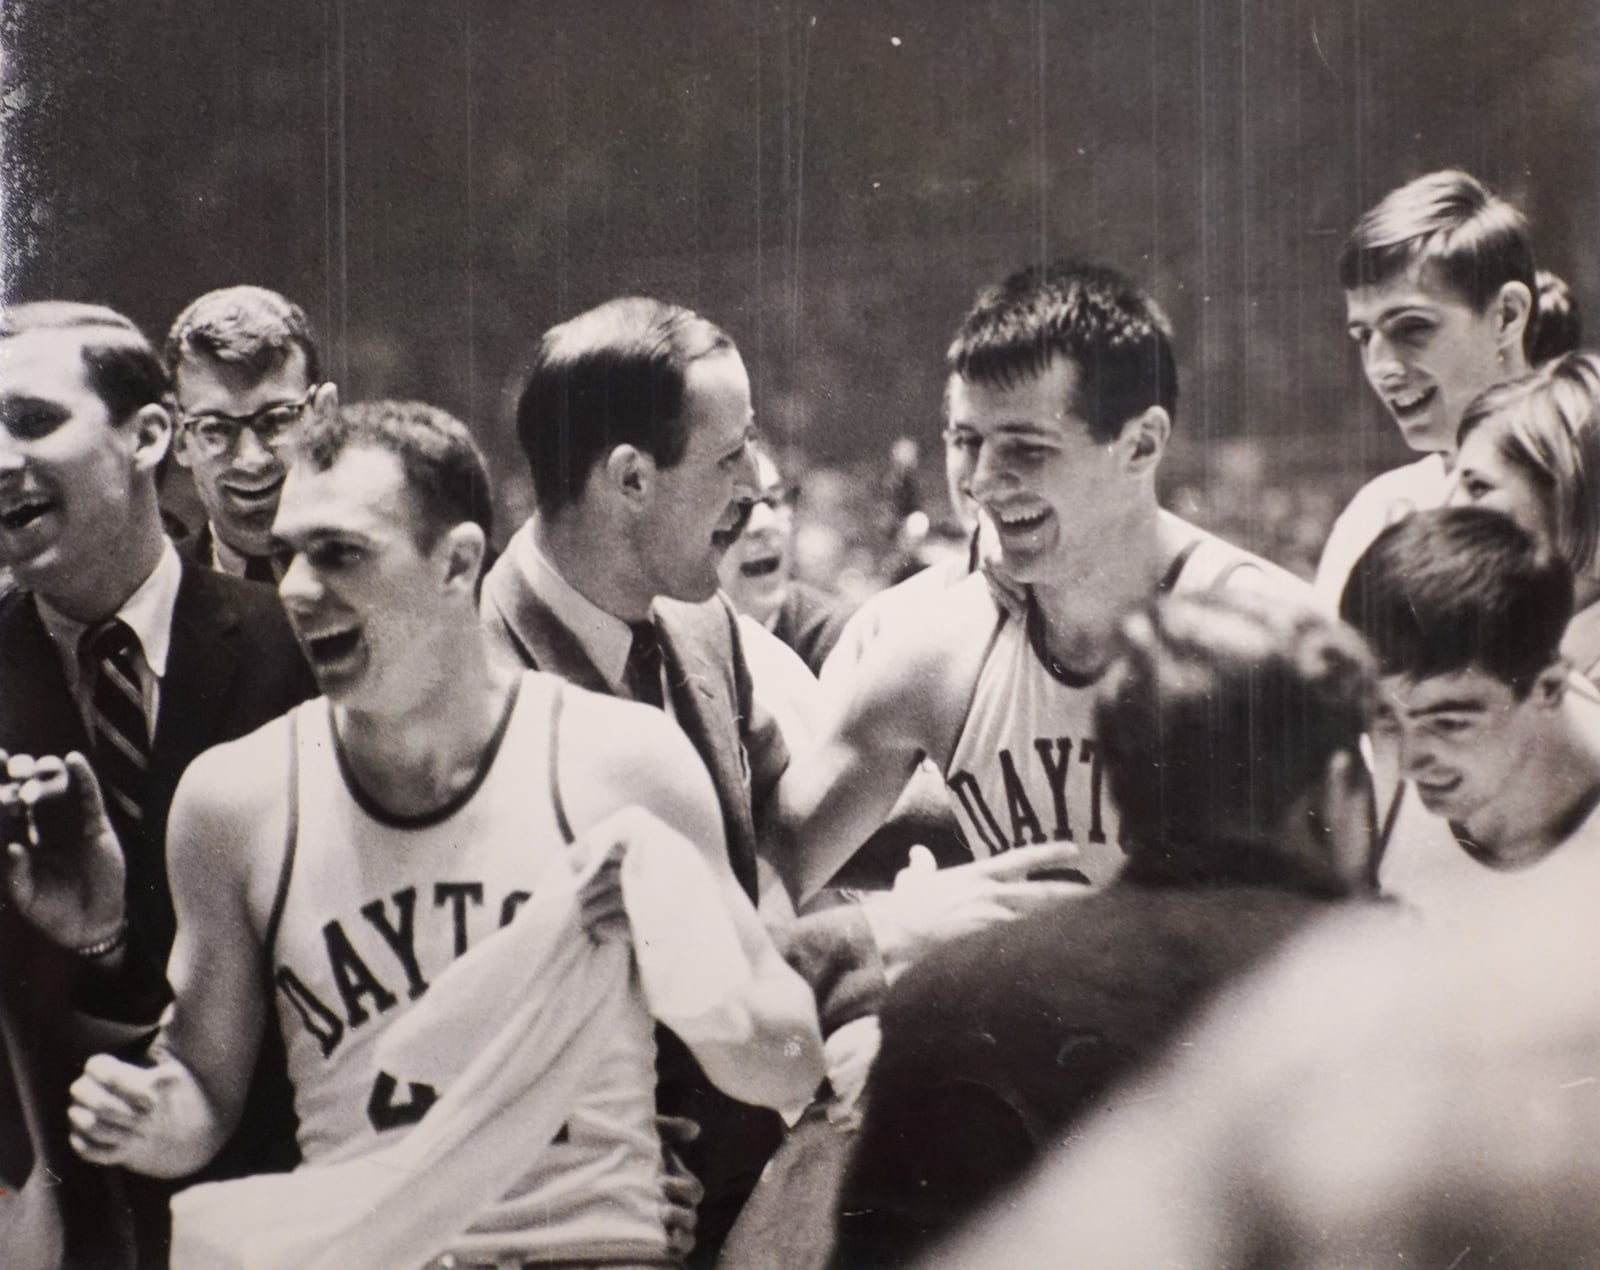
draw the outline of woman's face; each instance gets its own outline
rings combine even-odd
[[[1449,506],[1479,506],[1502,512],[1540,540],[1548,548],[1555,548],[1553,511],[1547,492],[1527,469],[1506,457],[1502,444],[1507,432],[1507,425],[1503,418],[1490,417],[1475,428],[1461,446],[1457,459]]]

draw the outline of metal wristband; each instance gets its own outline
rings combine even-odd
[[[89,959],[99,959],[119,949],[125,944],[128,934],[128,923],[125,917],[112,935],[94,943],[78,947],[73,950],[78,957]]]

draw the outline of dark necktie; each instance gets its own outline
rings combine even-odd
[[[278,580],[269,557],[263,556],[246,556],[245,561],[244,577],[250,581],[266,583],[275,587]]]
[[[629,623],[632,639],[625,667],[624,678],[635,699],[660,709],[665,707],[661,681],[661,653],[656,631],[652,622]]]
[[[139,663],[142,653],[137,636],[121,618],[114,618],[87,631],[82,639],[84,671],[91,677],[90,717],[94,767],[115,826],[121,831],[141,824],[150,744],[144,710]]]

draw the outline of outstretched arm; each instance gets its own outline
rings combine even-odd
[[[629,849],[651,835],[682,834],[704,859],[754,975],[730,1005],[745,1014],[746,1024],[725,1040],[687,1041],[707,1074],[722,1090],[743,1101],[781,1109],[803,1107],[823,1076],[823,1058],[814,1000],[807,985],[781,958],[753,906],[734,877],[727,856],[720,814],[708,774],[686,737],[662,713],[608,698],[584,696],[563,713],[560,760],[560,786],[575,834],[594,832],[630,839]],[[585,894],[586,915],[603,924],[613,909],[604,896]]]
[[[169,822],[168,859],[178,926],[168,972],[175,996],[152,1052],[153,1066],[140,1067],[104,1054],[91,1058],[72,1089],[71,1140],[78,1153],[95,1164],[118,1164],[151,1176],[178,1177],[194,1172],[214,1156],[231,1132],[242,1107],[266,1015],[265,968],[251,896],[252,862],[267,854],[261,844],[283,842],[283,807],[262,792],[282,790],[282,733],[271,728],[277,747],[262,747],[259,733],[204,755],[190,767],[179,786]]]

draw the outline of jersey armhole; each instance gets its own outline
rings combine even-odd
[[[288,714],[288,764],[285,843],[276,890],[263,935],[263,946],[269,979],[275,956],[276,939],[287,900],[297,849],[299,810],[298,785],[298,708]]]
[[[560,791],[559,774],[559,729],[564,697],[563,692],[564,682],[555,678],[550,713],[550,728],[548,744],[549,764],[549,785],[556,823],[565,843],[570,846],[574,844],[575,839]]]

